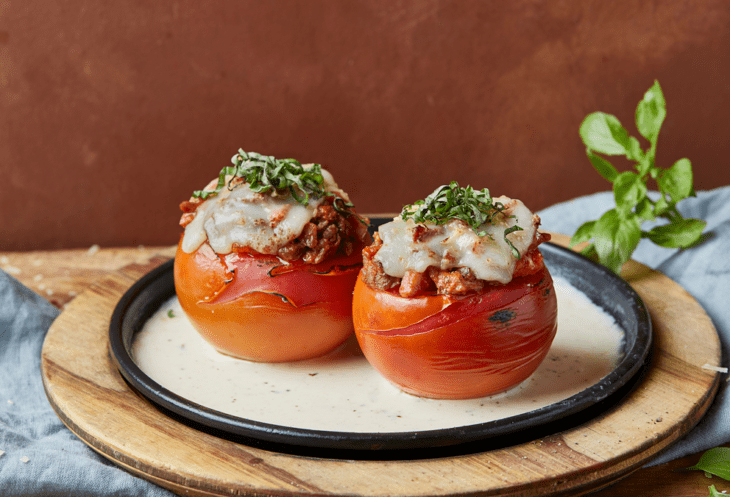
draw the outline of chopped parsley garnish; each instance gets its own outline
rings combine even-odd
[[[240,149],[232,158],[233,166],[227,166],[221,170],[216,188],[210,191],[202,190],[193,192],[193,197],[204,199],[216,195],[227,185],[231,190],[240,185],[232,183],[235,178],[242,178],[251,190],[258,193],[290,194],[298,203],[305,205],[309,202],[309,198],[333,197],[333,207],[343,214],[354,205],[325,189],[323,177],[320,164],[313,164],[305,167],[298,161],[294,159],[278,159],[253,152],[246,152]]]
[[[401,213],[402,220],[412,219],[416,224],[429,224],[442,225],[453,219],[461,220],[471,227],[478,236],[482,237],[487,235],[486,231],[480,231],[480,227],[487,223],[494,224],[496,218],[504,215],[505,206],[501,203],[493,200],[488,189],[474,190],[471,186],[461,187],[454,181],[447,185],[441,186],[423,200],[419,200],[404,207]],[[515,225],[504,230],[504,239],[511,249],[514,256],[519,259],[521,254],[507,237],[510,233],[524,229]]]

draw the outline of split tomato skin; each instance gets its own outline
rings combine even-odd
[[[358,277],[354,292],[353,319],[357,339],[366,358],[378,372],[401,390],[418,396],[441,399],[462,399],[482,397],[502,392],[524,381],[535,371],[547,354],[557,331],[557,301],[550,272],[543,266],[532,274],[516,277],[507,285],[488,285],[483,291],[463,296],[429,295],[406,299],[394,291],[373,290]]]
[[[244,251],[219,256],[206,242],[193,253],[185,253],[178,244],[174,265],[175,288],[181,306],[193,326],[203,338],[221,353],[242,359],[258,362],[286,362],[303,360],[321,356],[337,348],[354,332],[352,321],[352,292],[361,264],[359,253],[352,257],[341,257],[319,265],[285,264],[275,257]]]

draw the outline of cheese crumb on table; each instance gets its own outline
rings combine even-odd
[[[709,364],[703,364],[702,369],[715,371],[717,372],[724,373],[728,373],[728,369],[727,367],[723,367],[713,366]]]
[[[10,274],[14,275],[18,275],[22,272],[20,268],[13,266],[12,266],[9,265],[4,267],[4,270]]]
[[[24,463],[27,463],[31,460],[26,456],[22,456],[20,459],[20,461]]]

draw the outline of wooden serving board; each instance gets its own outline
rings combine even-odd
[[[626,264],[623,275],[646,302],[653,321],[655,343],[649,370],[634,390],[616,407],[575,428],[526,443],[487,452],[425,460],[379,461],[339,460],[290,455],[250,447],[205,434],[169,418],[128,387],[113,364],[108,351],[108,322],[118,300],[135,281],[167,259],[159,256],[146,264],[135,264],[116,271],[70,302],[49,330],[42,351],[41,373],[49,401],[63,422],[89,446],[123,468],[184,496],[274,495],[421,496],[464,495],[537,496],[546,495],[581,495],[604,487],[633,472],[697,424],[710,405],[719,385],[719,373],[703,368],[703,364],[720,365],[720,342],[711,320],[697,302],[674,281],[632,260]],[[565,244],[568,238],[555,236],[553,240]]]

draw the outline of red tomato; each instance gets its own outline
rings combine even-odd
[[[174,266],[175,287],[181,306],[197,331],[221,353],[244,359],[262,362],[281,362],[301,360],[323,355],[339,346],[353,333],[351,314],[352,308],[352,292],[362,261],[359,249],[347,257],[338,257],[316,265],[284,263],[277,258],[244,250],[220,256],[206,242],[192,254],[185,253],[178,245]]]
[[[557,304],[551,276],[540,259],[540,266],[534,273],[515,277],[506,285],[487,285],[483,291],[463,296],[427,295],[411,298],[403,298],[395,291],[373,290],[358,277],[354,293],[353,318],[357,339],[364,354],[373,367],[396,386],[409,393],[425,397],[448,399],[474,398],[495,394],[515,386],[531,375],[543,360],[549,350],[557,329]]]

